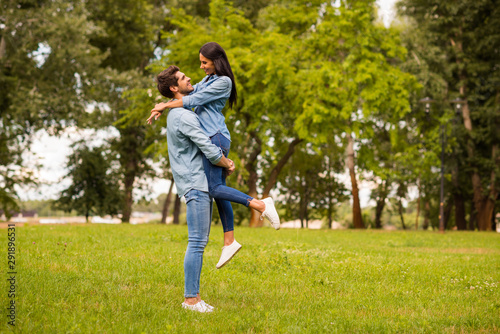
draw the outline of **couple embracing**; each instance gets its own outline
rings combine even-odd
[[[167,137],[169,157],[173,175],[179,197],[185,196],[187,209],[186,216],[189,236],[187,249],[184,261],[185,289],[183,307],[197,312],[212,312],[214,308],[203,301],[199,293],[203,254],[209,238],[212,213],[212,199],[215,199],[224,231],[224,246],[216,269],[222,268],[243,247],[234,239],[234,223],[233,212],[230,202],[238,203],[259,211],[277,231],[280,227],[280,220],[271,197],[261,200],[256,199],[237,190],[226,186],[226,177],[232,174],[235,169],[234,162],[227,158],[230,150],[230,133],[225,123],[225,118],[222,111],[228,99],[231,109],[236,102],[237,92],[234,77],[226,53],[220,45],[214,42],[210,42],[200,47],[199,56],[202,70],[206,73],[206,77],[196,85],[191,85],[191,79],[173,65],[161,72],[157,77],[157,86],[160,93],[172,101],[156,105],[147,121],[150,125],[153,119],[159,119],[164,109],[170,109],[167,118]]]

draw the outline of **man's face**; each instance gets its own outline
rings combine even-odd
[[[178,85],[178,92],[183,95],[187,95],[192,91],[194,90],[190,82],[192,80],[188,77],[182,72],[178,71],[175,75],[177,79]]]

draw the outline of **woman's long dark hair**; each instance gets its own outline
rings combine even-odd
[[[231,110],[234,104],[237,100],[237,91],[234,76],[226,54],[224,50],[218,43],[214,42],[208,42],[201,47],[199,53],[213,62],[215,67],[215,71],[218,76],[226,76],[230,78],[232,82],[231,94],[229,98],[229,102]]]

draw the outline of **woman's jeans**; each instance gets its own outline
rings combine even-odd
[[[210,196],[214,198],[216,202],[223,227],[224,233],[234,230],[234,220],[233,211],[230,202],[238,203],[248,207],[250,202],[253,198],[235,189],[226,186],[226,173],[225,168],[214,165],[204,156],[203,157],[204,168],[208,183]],[[221,148],[224,155],[227,159],[230,148],[230,140],[219,132],[210,138],[213,144]]]
[[[192,189],[185,194],[187,208],[188,244],[184,261],[185,285],[185,292],[184,296],[187,298],[196,297],[199,292],[200,286],[200,278],[203,260],[203,253],[208,242],[210,230],[212,213],[212,199],[207,192]]]

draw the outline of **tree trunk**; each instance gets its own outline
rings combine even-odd
[[[415,230],[418,230],[418,224],[420,212],[421,200],[421,182],[420,177],[419,175],[418,182],[418,191],[417,208],[416,215]]]
[[[458,230],[467,230],[467,224],[465,218],[465,206],[463,197],[461,192],[458,178],[459,172],[459,166],[458,168],[459,162],[457,156],[454,154],[453,156],[456,163],[454,168],[452,172],[452,180],[454,188],[453,198],[454,202],[455,210],[455,224]]]
[[[385,198],[378,198],[376,202],[375,222],[375,228],[377,229],[381,229],[382,227],[381,219],[385,205]]]
[[[3,33],[0,42],[0,60],[4,58],[6,53],[6,44],[4,36],[4,35]],[[5,34],[6,30],[4,30],[4,32]]]
[[[327,208],[328,224],[330,230],[332,228],[333,218],[333,198],[332,181],[329,177],[328,182],[329,180],[328,191],[328,206]]]
[[[491,172],[489,190],[488,194],[483,196],[482,201],[482,211],[478,212],[478,222],[479,230],[486,231],[492,231],[492,217],[495,205],[496,200],[498,195],[498,191],[496,188],[496,172],[494,167]],[[491,154],[492,160],[497,166],[500,165],[500,154],[497,158],[497,145],[493,145]]]
[[[173,178],[171,178],[170,182],[171,182],[168,193],[164,202],[162,213],[161,223],[164,224],[166,224],[169,208],[171,200],[171,198],[174,182]]]
[[[453,205],[453,200],[452,202],[450,198],[450,200],[448,200],[444,209],[444,215],[443,219],[444,223],[444,229],[446,230],[448,225],[449,217],[450,219],[451,212]]]
[[[133,199],[133,185],[135,180],[136,170],[136,165],[133,159],[127,163],[124,182],[125,190],[125,197],[124,206],[122,214],[122,223],[129,223],[132,211]]]
[[[477,214],[475,210],[474,202],[473,198],[472,201],[470,203],[470,209],[469,220],[469,224],[468,228],[470,231],[474,231],[476,227],[476,220]]]
[[[304,228],[304,221],[306,221],[307,204],[304,191],[303,190],[301,194],[300,192],[299,212],[299,218],[301,222],[301,228]]]
[[[404,220],[403,211],[403,207],[401,198],[399,198],[398,203],[398,209],[402,225],[404,231],[406,228]]]
[[[274,188],[277,181],[279,175],[281,171],[295,151],[295,147],[303,141],[302,139],[296,138],[289,144],[287,151],[283,156],[278,162],[276,166],[271,170],[269,178],[267,183],[263,191],[263,198],[267,197],[272,189]]]
[[[179,225],[179,219],[181,208],[181,201],[179,196],[174,196],[176,197],[174,205],[173,220],[173,224]]]
[[[458,193],[454,194],[455,217],[455,223],[457,227],[457,230],[466,230],[467,228],[467,223],[465,219],[465,205],[464,200],[462,195]]]
[[[347,153],[347,164],[349,171],[352,185],[353,207],[353,224],[354,228],[365,228],[362,218],[359,197],[359,192],[356,179],[354,157],[354,140],[350,133],[346,133],[346,135],[348,142],[346,153]]]
[[[430,203],[428,200],[425,202],[424,209],[424,217],[423,230],[427,230],[429,226],[430,218]]]
[[[375,222],[375,228],[380,229],[382,228],[381,218],[385,207],[387,195],[388,195],[388,180],[383,180],[381,185],[378,186],[381,187],[381,188],[376,199],[376,203]]]

